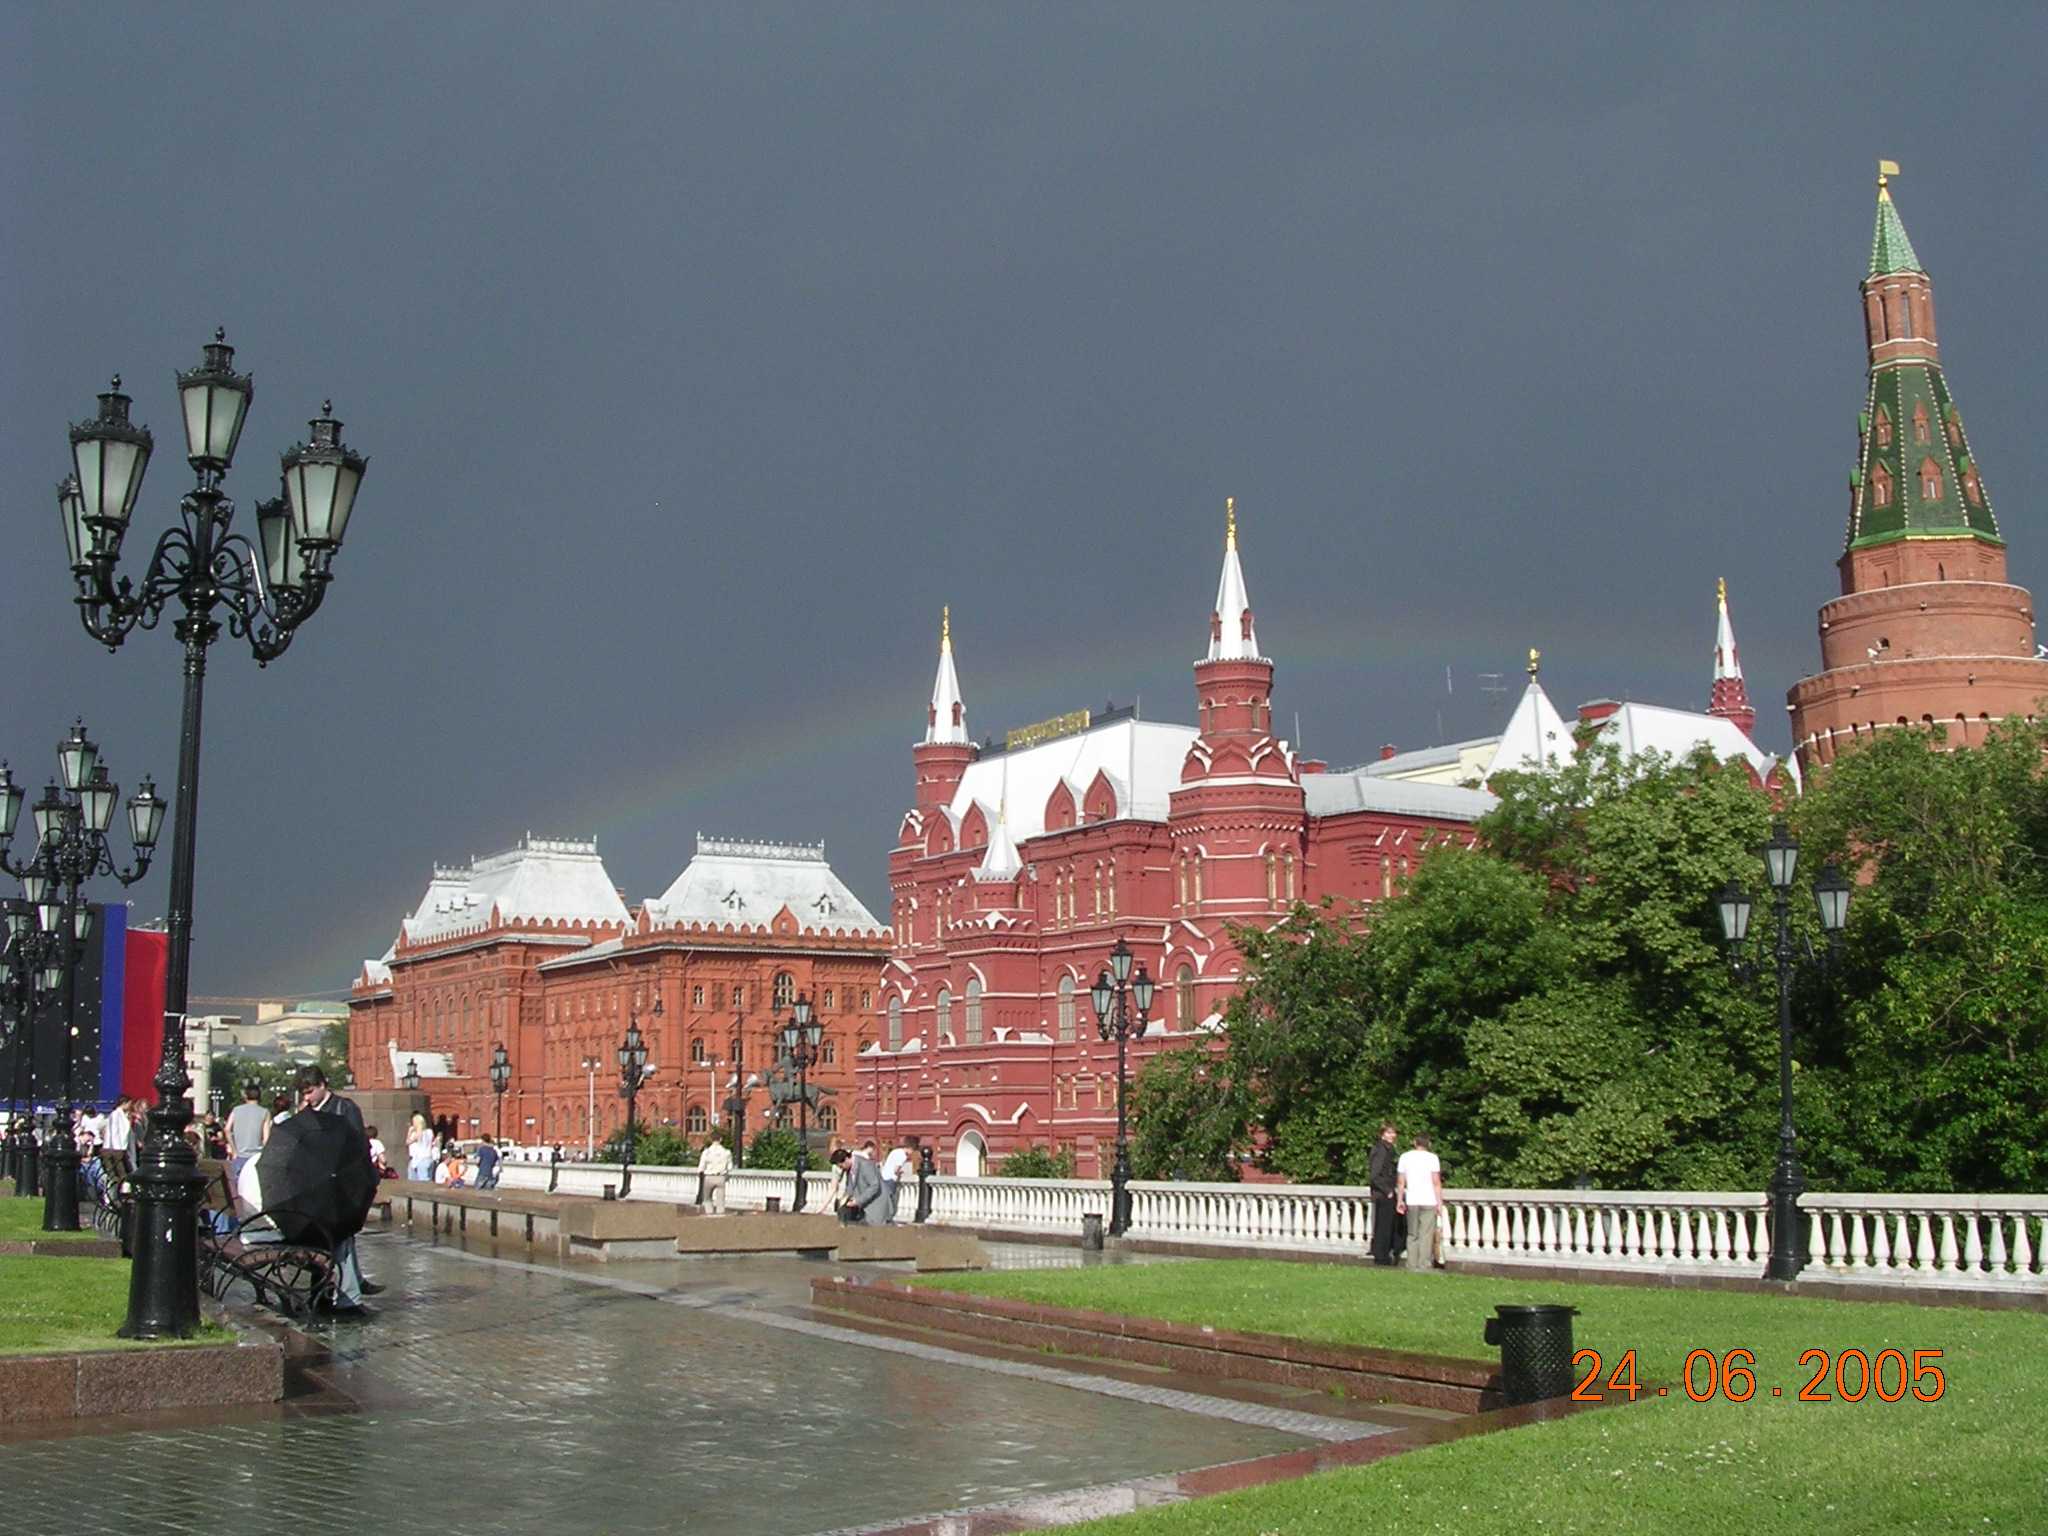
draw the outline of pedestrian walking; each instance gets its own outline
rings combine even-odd
[[[227,1138],[229,1157],[228,1175],[231,1188],[237,1185],[243,1169],[261,1148],[267,1138],[271,1117],[261,1102],[260,1084],[249,1080],[242,1087],[242,1101],[227,1117]]]
[[[1428,1271],[1433,1267],[1435,1239],[1442,1202],[1441,1162],[1431,1149],[1430,1137],[1420,1134],[1415,1136],[1410,1150],[1402,1154],[1397,1163],[1397,1206],[1400,1213],[1408,1217],[1407,1267],[1414,1271]]]
[[[1369,1161],[1369,1185],[1371,1204],[1371,1251],[1373,1263],[1381,1267],[1391,1267],[1396,1263],[1395,1248],[1396,1229],[1400,1219],[1398,1211],[1397,1132],[1392,1121],[1381,1124],[1378,1136],[1371,1149]]]

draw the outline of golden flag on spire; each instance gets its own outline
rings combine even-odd
[[[1226,501],[1226,548],[1235,548],[1236,542],[1236,531],[1234,505],[1234,496],[1227,496]]]
[[[942,606],[942,647],[950,648],[950,604]]]

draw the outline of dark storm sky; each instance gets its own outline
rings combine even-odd
[[[1704,705],[1716,575],[1726,574],[1765,743],[1785,747],[1784,688],[1817,660],[1813,608],[1832,591],[1864,365],[1858,304],[1880,154],[1904,162],[1897,201],[1937,285],[1944,356],[2024,584],[2048,582],[2048,437],[2040,429],[2044,12],[1888,6],[1605,8],[1175,5],[7,7],[0,57],[4,514],[0,749],[41,777],[71,712],[85,711],[122,782],[174,774],[178,659],[167,627],[107,656],[75,624],[50,487],[68,467],[64,430],[118,368],[160,443],[129,548],[143,554],[186,483],[171,378],[220,322],[258,383],[233,489],[251,506],[325,394],[372,463],[327,607],[267,673],[227,642],[213,651],[202,798],[194,989],[207,994],[336,989],[388,943],[436,861],[492,852],[520,834],[593,835],[630,901],[659,893],[689,857],[694,832],[826,840],[835,864],[876,911],[932,676],[939,605],[948,600],[976,733],[1141,693],[1147,716],[1186,719],[1217,572],[1224,495],[1238,496],[1246,567],[1282,721],[1333,762],[1497,729],[1510,703],[1477,689],[1538,644],[1559,707],[1602,694]],[[163,870],[134,891],[138,919],[162,914]]]

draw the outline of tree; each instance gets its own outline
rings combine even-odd
[[[1030,1145],[1009,1154],[996,1169],[997,1176],[1015,1178],[1054,1179],[1072,1179],[1075,1175],[1075,1159],[1071,1150],[1046,1148]]]
[[[749,1168],[762,1169],[795,1169],[799,1139],[793,1128],[772,1127],[757,1133],[747,1149],[746,1163]]]
[[[322,1027],[316,1060],[331,1084],[340,1085],[349,1081],[349,1021],[344,1016]]]
[[[633,1129],[634,1141],[633,1163],[637,1166],[685,1166],[693,1161],[688,1144],[672,1126],[650,1126],[636,1122]],[[607,1163],[618,1163],[624,1160],[626,1130],[622,1128],[613,1132],[600,1148],[597,1161]]]
[[[277,1094],[292,1094],[297,1063],[265,1060],[229,1052],[213,1054],[210,1065],[211,1083],[222,1092],[223,1112],[240,1102],[243,1085],[252,1081],[259,1085],[261,1100],[267,1109]],[[199,1106],[202,1111],[211,1106]]]

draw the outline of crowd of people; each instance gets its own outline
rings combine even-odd
[[[920,1147],[920,1138],[912,1135],[890,1151],[886,1158],[877,1160],[878,1143],[870,1138],[856,1147],[836,1146],[829,1155],[833,1175],[827,1206],[846,1224],[888,1225],[897,1219],[899,1188],[913,1175]]]

